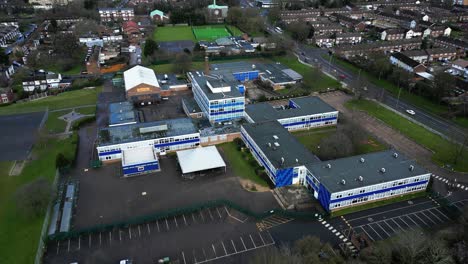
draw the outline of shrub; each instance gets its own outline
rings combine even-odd
[[[34,218],[40,216],[44,212],[47,207],[50,197],[52,191],[52,187],[49,181],[41,177],[31,182],[26,184],[18,189],[15,194],[15,199],[17,208],[20,213],[24,216],[30,218]]]

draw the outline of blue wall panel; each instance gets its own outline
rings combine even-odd
[[[284,127],[288,127],[293,126],[307,124],[321,122],[335,120],[337,119],[337,117],[334,117],[330,118],[325,118],[313,120],[297,122],[285,124],[283,124]]]
[[[195,138],[197,139],[186,140],[182,141],[172,142],[156,144],[154,146],[155,148],[160,147],[172,146],[175,145],[182,144],[195,143],[199,142],[199,138]]]
[[[286,168],[288,169],[277,170],[275,180],[276,180],[275,187],[281,187],[285,186],[292,185],[293,176],[294,172],[293,173],[294,169],[292,168]]]
[[[127,166],[123,167],[123,172],[124,176],[128,176],[132,175],[145,173],[154,171],[159,170],[159,165],[157,161],[155,161],[153,162],[140,164]]]
[[[329,206],[330,208],[330,199],[331,195],[325,187],[320,183],[318,195],[318,199],[319,201],[326,211],[330,211]]]
[[[114,150],[116,151],[101,152],[100,151],[99,156],[106,156],[116,154],[120,154],[121,152],[121,150]]]

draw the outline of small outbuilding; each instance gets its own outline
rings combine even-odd
[[[155,172],[160,170],[158,159],[153,147],[149,146],[147,147],[128,149],[122,151],[122,164],[123,176],[127,177],[145,174]]]
[[[192,149],[180,151],[177,152],[177,156],[178,162],[180,166],[182,175],[185,178],[189,178],[191,179],[198,175],[204,175],[211,172],[217,173],[226,171],[226,165],[223,159],[215,146],[211,146],[207,147],[200,147]]]

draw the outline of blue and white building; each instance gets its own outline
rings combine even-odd
[[[232,82],[228,82],[220,76],[216,75],[202,75],[199,73],[188,73],[192,82],[192,90],[196,101],[208,120],[213,123],[218,122],[220,123],[243,118],[245,106],[244,85],[239,83],[235,84]]]
[[[253,123],[258,123],[275,120],[289,130],[300,130],[326,126],[336,125],[338,120],[338,111],[322,100],[318,97],[309,96],[305,97],[289,99],[288,104],[274,106],[267,102],[246,105],[245,113],[246,111],[245,117],[248,122]]]
[[[392,150],[385,151],[350,157],[316,163],[307,164],[306,186],[313,191],[314,197],[318,199],[323,207],[328,211],[332,211],[369,202],[387,199],[407,194],[426,190],[430,179],[430,173],[410,159],[399,153]]]
[[[270,122],[255,123],[242,125],[241,130],[241,137],[259,164],[264,167],[267,174],[276,187],[280,187],[295,184],[305,184],[305,179],[307,171],[305,164],[320,162],[318,158],[309,151],[293,136],[276,121],[268,121]]]
[[[98,136],[98,142],[97,153],[101,161],[109,161],[122,159],[122,153],[126,150],[152,147],[155,153],[164,153],[184,149],[197,147],[200,143],[200,133],[190,118],[178,118],[152,122],[123,125],[104,128],[99,131]]]
[[[264,167],[266,172],[274,185],[280,187],[295,184],[303,185],[312,191],[313,195],[328,212],[360,204],[391,198],[410,193],[426,190],[431,174],[421,167],[414,161],[397,152],[391,150],[350,157],[327,161],[321,161],[308,150],[292,135],[281,125],[275,121],[245,124],[241,128],[241,137],[259,164]]]
[[[155,172],[160,170],[160,167],[155,149],[151,146],[146,146],[148,147],[144,147],[122,150],[122,166],[123,176],[127,177],[145,174]]]

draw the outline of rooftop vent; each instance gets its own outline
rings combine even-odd
[[[398,153],[394,152],[396,153],[393,153],[393,157],[396,158],[398,158]]]
[[[342,179],[341,182],[341,184],[345,185],[346,183],[345,179]]]
[[[274,144],[277,148],[278,147],[281,145],[277,142],[274,142]]]
[[[331,164],[328,163],[326,166],[326,168],[331,168]]]
[[[273,137],[276,141],[277,140],[280,138],[276,135],[273,135]]]
[[[410,165],[409,168],[410,171],[413,171],[414,169],[414,165]]]
[[[285,161],[283,156],[282,158],[281,156],[281,165],[283,165]]]
[[[362,181],[361,182],[364,180],[363,176],[359,176],[358,179],[358,181]]]
[[[272,146],[270,142],[268,143],[267,144],[271,149]]]
[[[295,159],[296,163],[299,163],[299,160],[297,158]]]
[[[386,171],[386,169],[385,168],[381,168],[380,171],[381,173],[385,173]]]
[[[360,158],[360,162],[363,163],[365,162],[365,159],[364,158]]]

